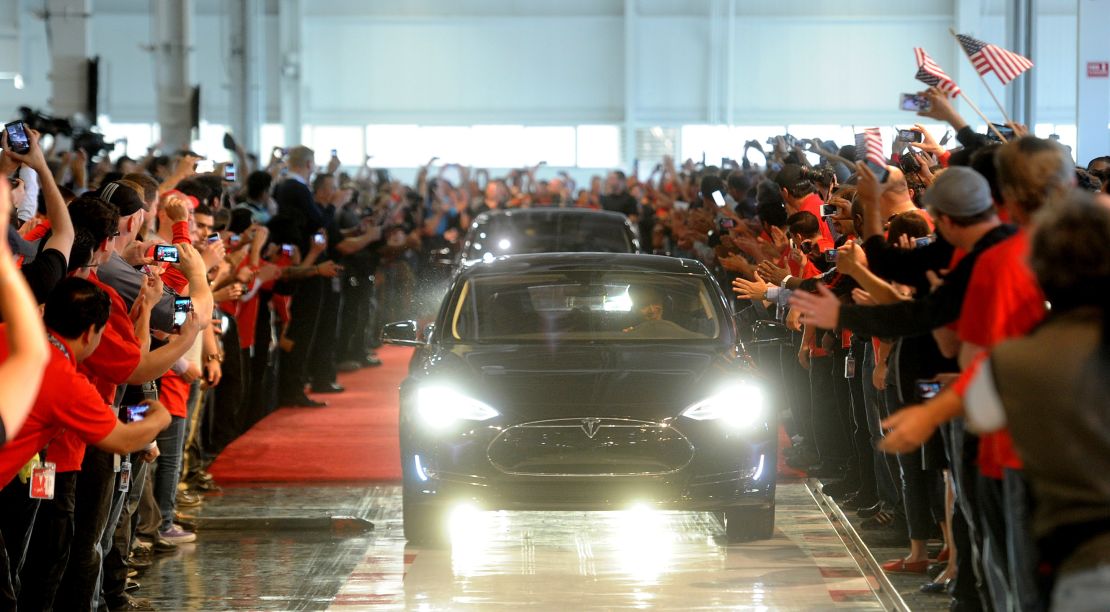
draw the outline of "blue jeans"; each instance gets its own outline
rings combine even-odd
[[[180,476],[186,427],[186,418],[172,416],[170,425],[157,436],[156,440],[158,444],[160,455],[157,460],[154,475],[154,496],[161,515],[160,532],[172,529],[175,516],[177,486]]]

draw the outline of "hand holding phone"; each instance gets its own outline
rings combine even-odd
[[[14,152],[18,154],[25,154],[29,152],[31,148],[30,138],[27,132],[26,127],[23,121],[14,121],[5,125],[8,147]]]
[[[174,300],[173,326],[175,331],[179,330],[185,325],[188,315],[193,309],[192,300],[187,297],[182,298],[180,297]]]
[[[142,421],[151,407],[146,404],[125,406],[127,423],[130,423]]]
[[[931,104],[927,97],[922,95],[907,93],[901,93],[900,110],[918,112],[931,110]]]
[[[316,233],[313,237],[314,244],[318,245],[322,245],[326,244],[326,236],[322,233]]]
[[[177,247],[173,245],[156,245],[154,252],[154,260],[159,262],[174,263],[180,263],[180,254]]]
[[[838,207],[834,204],[823,204],[821,208],[821,215],[824,217],[833,217],[838,215],[839,211]]]
[[[714,201],[718,207],[722,208],[726,206],[726,202],[723,195],[720,190],[714,190],[711,195]]]
[[[908,143],[920,143],[924,141],[924,134],[918,130],[910,129],[900,129],[898,133],[898,139]]]

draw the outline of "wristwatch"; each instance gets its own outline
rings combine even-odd
[[[793,278],[793,276],[789,274],[784,277],[779,286],[784,289],[786,289],[788,281]]]

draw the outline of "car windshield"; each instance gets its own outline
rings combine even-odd
[[[716,339],[720,336],[722,312],[707,279],[697,275],[633,271],[576,270],[572,271],[551,271],[506,275],[475,276],[464,283],[450,311],[450,334],[458,341],[482,343],[513,342],[555,342],[702,340]]]
[[[623,222],[608,215],[600,214],[582,214],[522,215],[502,214],[490,216],[473,228],[465,255],[467,261],[493,258],[500,255],[557,252],[590,252],[631,253],[635,251]]]

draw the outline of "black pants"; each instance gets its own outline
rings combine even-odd
[[[71,546],[70,558],[55,600],[55,607],[62,610],[83,610],[90,609],[99,596],[98,590],[102,565],[102,552],[100,548],[100,541],[106,528],[116,485],[116,474],[114,470],[114,455],[90,446],[86,450],[81,470],[77,478],[74,514],[74,534]]]
[[[310,357],[318,329],[322,304],[324,297],[325,283],[330,283],[329,279],[309,278],[301,281],[292,298],[291,305],[291,318],[286,334],[293,343],[292,351],[281,353],[279,384],[279,402],[294,400],[303,395],[306,378],[306,365]]]
[[[321,300],[316,335],[309,354],[308,376],[313,386],[325,386],[335,383],[337,378],[336,361],[341,301],[341,293],[336,286],[340,281],[336,279],[324,279],[325,283]]]
[[[221,381],[213,390],[201,414],[194,417],[199,419],[197,432],[186,449],[186,464],[189,469],[186,479],[205,467],[229,444],[244,432],[239,428],[244,419],[240,413],[248,410],[246,400],[249,377],[248,365],[240,348],[238,324],[230,318],[228,330],[222,337],[224,352]]]
[[[923,460],[923,449],[918,449],[908,453],[897,455],[902,481],[903,503],[911,539],[922,540],[930,539],[936,533],[938,524],[944,520],[944,489],[941,469],[930,468]],[[896,388],[891,384],[886,390],[887,405],[893,414],[905,406],[900,403]],[[927,444],[939,444],[939,434],[934,434],[935,440],[930,440]]]
[[[367,332],[369,325],[372,294],[372,276],[353,274],[345,277],[341,294],[342,301],[336,361],[362,361],[367,355]]]
[[[74,512],[78,472],[64,472],[56,475],[54,500],[41,500],[35,522],[35,526],[20,575],[19,608],[23,610],[52,610],[56,594],[70,557],[70,547],[74,532]]]
[[[848,380],[851,416],[850,425],[850,435],[855,467],[853,471],[858,478],[859,485],[858,494],[863,498],[869,500],[877,498],[877,481],[875,471],[874,450],[871,445],[869,424],[867,419],[866,396],[863,385],[872,385],[872,380],[864,378],[864,364],[867,341],[853,340],[850,351],[855,364],[854,376]]]
[[[17,596],[21,590],[19,576],[28,547],[40,501],[29,497],[29,484],[23,483],[16,477],[0,491],[0,549],[0,569],[6,570],[0,576],[0,610],[16,609]]]
[[[810,357],[810,387],[813,407],[812,416],[813,427],[818,453],[824,466],[844,466],[849,458],[848,438],[844,428],[845,411],[842,407],[841,387],[844,381],[842,373],[839,382],[835,377],[835,357]]]

